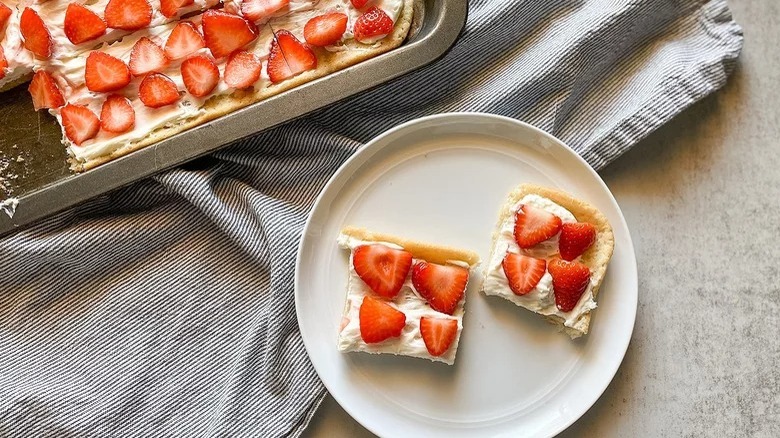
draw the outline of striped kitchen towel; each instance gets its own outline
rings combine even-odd
[[[447,111],[484,111],[518,118],[556,134],[598,170],[688,106],[724,85],[741,49],[742,34],[723,0],[472,0],[467,29],[448,56],[427,67],[357,97],[239,143],[216,154],[98,198],[0,241],[0,436],[116,437],[151,436],[299,436],[326,393],[306,357],[296,323],[293,298],[294,261],[301,230],[313,201],[331,174],[362,144],[388,128],[418,116]]]

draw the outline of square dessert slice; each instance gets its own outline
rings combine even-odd
[[[463,322],[465,294],[471,272],[479,264],[479,256],[473,252],[425,243],[347,226],[340,234],[337,244],[350,251],[347,294],[338,341],[338,349],[343,352],[361,351],[371,353],[387,353],[421,358],[454,364]]]
[[[595,207],[562,191],[524,183],[510,194],[500,213],[497,227],[494,233],[490,260],[486,267],[483,291],[486,295],[499,296],[531,311],[545,316],[551,322],[557,325],[573,339],[588,333],[592,309],[596,308],[596,298],[614,248],[614,239],[611,227],[605,216]]]

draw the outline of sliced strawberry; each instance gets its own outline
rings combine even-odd
[[[107,28],[105,22],[96,13],[82,5],[74,2],[69,4],[66,11],[64,21],[64,32],[67,38],[74,44],[78,44],[95,39],[105,34]]]
[[[590,281],[590,271],[588,267],[582,263],[565,261],[560,259],[554,259],[548,263],[548,269],[552,277],[553,289],[555,297],[556,306],[563,312],[569,312],[575,307],[584,292],[587,288]]]
[[[510,288],[516,295],[524,295],[534,289],[546,272],[546,262],[545,260],[508,252],[503,260],[502,265],[505,274],[508,280]]]
[[[80,145],[85,141],[95,137],[100,129],[100,122],[97,116],[85,106],[68,104],[62,108],[60,113],[64,130],[67,137],[76,145]]]
[[[216,10],[209,10],[203,14],[202,24],[205,41],[206,46],[210,49],[215,58],[220,58],[225,57],[253,41],[257,36],[257,30],[254,24],[239,16]]]
[[[381,39],[393,30],[394,24],[393,20],[380,8],[373,6],[361,15],[355,22],[353,32],[354,38],[358,41],[367,43],[372,42],[377,39]]]
[[[100,117],[101,128],[106,131],[114,133],[122,133],[131,129],[135,123],[135,112],[130,102],[126,97],[119,95],[110,95],[102,105]]]
[[[367,4],[369,0],[351,0],[351,2],[354,7],[359,9],[363,7]]]
[[[151,73],[144,78],[139,86],[139,97],[146,107],[157,108],[173,104],[179,100],[180,95],[175,83],[168,77],[160,73]]]
[[[354,269],[360,278],[377,294],[386,298],[393,298],[400,290],[408,274],[412,261],[412,256],[409,252],[392,248],[381,244],[371,244],[357,247],[352,255]]]
[[[4,50],[1,45],[0,48],[0,80],[3,79],[6,75],[6,70],[8,67],[8,63],[6,58],[4,54]]]
[[[110,27],[115,29],[130,30],[137,30],[147,27],[151,22],[153,10],[151,6],[147,0],[109,0],[104,13],[106,24]]]
[[[592,224],[579,222],[575,223],[566,223],[562,225],[559,240],[559,252],[562,259],[570,261],[575,259],[585,252],[589,248],[592,246],[596,238],[596,229]]]
[[[181,72],[184,85],[193,96],[202,97],[210,94],[217,85],[219,81],[220,73],[218,68],[212,59],[204,55],[199,55],[186,59],[181,66]]]
[[[165,53],[169,59],[175,60],[186,57],[200,49],[206,46],[203,37],[193,24],[187,21],[182,21],[177,24],[171,33],[165,45]]]
[[[88,89],[95,92],[108,92],[118,90],[128,85],[131,79],[130,71],[127,65],[119,59],[105,53],[97,51],[93,51],[87,57],[85,69],[85,82]]]
[[[312,18],[305,25],[303,34],[306,41],[310,44],[316,46],[325,46],[334,44],[340,40],[346,30],[348,18],[345,14],[333,12]]]
[[[457,335],[458,327],[457,320],[452,319],[425,317],[420,318],[420,333],[428,351],[431,355],[437,357],[443,355],[450,347]]]
[[[560,230],[562,223],[561,219],[557,216],[542,209],[524,203],[520,208],[516,215],[516,220],[514,230],[514,236],[517,243],[521,248],[530,248],[556,235]]]
[[[160,10],[163,15],[168,18],[171,18],[177,15],[182,7],[188,6],[193,4],[195,0],[160,0]]]
[[[63,96],[53,77],[47,71],[39,70],[35,74],[27,89],[32,97],[33,104],[36,111],[42,109],[57,108],[63,106],[65,103]]]
[[[417,292],[428,301],[429,305],[435,310],[451,315],[464,295],[469,277],[469,270],[460,266],[448,265],[440,265],[421,261],[416,263],[412,269],[412,282]]]
[[[147,37],[141,37],[134,45],[130,54],[129,67],[131,73],[135,76],[140,76],[152,72],[160,72],[170,63],[162,48]]]
[[[359,320],[361,336],[364,342],[369,343],[376,343],[381,342],[389,338],[400,336],[406,322],[406,318],[405,314],[383,301],[369,296],[365,296],[359,310]]]
[[[260,77],[262,66],[262,62],[252,53],[245,51],[238,51],[231,55],[226,65],[224,73],[224,80],[227,85],[233,88],[240,89],[246,88],[252,86]]]
[[[3,31],[7,23],[13,12],[6,4],[0,3],[0,35],[3,34]]]
[[[241,12],[243,16],[252,21],[256,22],[269,17],[276,12],[289,5],[289,0],[243,0],[241,3]]]
[[[45,24],[36,11],[28,7],[22,13],[20,19],[20,31],[24,40],[24,46],[35,55],[41,58],[47,59],[51,56],[53,43],[50,33]]]
[[[277,83],[306,71],[317,68],[317,58],[310,48],[300,42],[293,34],[286,30],[279,30],[272,41],[268,59],[267,72],[272,83]]]

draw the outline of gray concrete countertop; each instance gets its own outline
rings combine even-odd
[[[775,0],[731,0],[730,5],[736,19],[745,29],[745,45],[739,65],[726,88],[691,108],[613,163],[601,173],[623,210],[636,246],[639,272],[639,308],[631,344],[616,377],[598,402],[561,436],[780,436],[780,243],[780,48],[780,3]],[[305,437],[372,437],[328,396],[306,432]]]

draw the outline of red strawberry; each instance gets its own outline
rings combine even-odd
[[[106,131],[114,133],[122,133],[131,129],[135,123],[135,112],[130,102],[126,97],[118,95],[110,95],[102,105],[100,117],[101,128]]]
[[[469,277],[469,270],[460,266],[448,265],[441,265],[420,261],[412,269],[412,282],[417,292],[428,301],[429,305],[435,310],[451,315],[464,295]]]
[[[210,94],[219,82],[220,72],[213,60],[203,54],[186,59],[181,66],[181,72],[183,81],[186,88],[193,96],[202,97]]]
[[[28,90],[31,94],[34,107],[36,111],[41,109],[56,108],[63,106],[65,101],[61,92],[55,81],[51,75],[45,71],[39,69],[35,74],[29,85]]]
[[[596,229],[592,224],[579,222],[575,223],[566,223],[562,225],[561,232],[559,239],[559,252],[562,259],[570,261],[575,259],[585,252],[595,242],[596,236]]]
[[[359,9],[363,7],[367,4],[369,0],[351,0],[351,2],[354,7]]]
[[[80,145],[85,141],[95,137],[100,129],[100,122],[97,116],[85,106],[68,104],[62,108],[60,113],[64,130],[67,137],[76,145]]]
[[[36,11],[28,7],[22,13],[20,19],[20,31],[24,40],[24,46],[34,54],[41,58],[47,59],[51,56],[53,44],[51,36],[48,29]]]
[[[289,0],[243,0],[241,3],[241,12],[243,16],[252,21],[255,22],[268,17],[289,4]]]
[[[6,70],[8,67],[8,63],[6,58],[4,54],[4,50],[1,45],[0,48],[0,79],[3,79],[6,75]]]
[[[437,357],[443,355],[449,348],[457,335],[458,325],[457,320],[452,319],[423,317],[420,320],[420,333],[428,351],[431,355]]]
[[[364,342],[369,343],[376,343],[381,342],[389,338],[400,336],[406,322],[406,318],[405,314],[383,301],[369,296],[365,296],[359,310],[359,319],[361,335]]]
[[[510,289],[518,296],[524,295],[534,289],[545,273],[546,269],[546,262],[545,260],[508,252],[502,262],[503,269],[509,283]]]
[[[412,256],[409,252],[392,248],[379,244],[371,244],[357,247],[354,252],[352,259],[354,268],[359,277],[377,294],[386,298],[393,298],[400,290],[408,274],[412,261]]]
[[[348,18],[345,14],[333,12],[315,17],[309,20],[305,25],[303,34],[306,41],[310,44],[316,46],[325,46],[334,44],[341,39],[346,29]]]
[[[203,15],[202,24],[205,41],[206,46],[210,49],[215,58],[222,58],[243,47],[253,41],[257,36],[257,31],[254,25],[242,17],[217,10],[208,10]]]
[[[106,24],[110,27],[115,29],[130,30],[137,30],[147,27],[151,22],[153,10],[150,4],[145,0],[109,0],[104,13]]]
[[[356,20],[353,31],[354,37],[357,41],[368,43],[375,39],[383,37],[393,31],[394,24],[393,20],[380,8],[374,6],[369,9]]]
[[[272,41],[268,59],[267,72],[272,83],[277,83],[308,70],[311,70],[317,67],[317,59],[315,54],[308,47],[303,44],[291,33],[285,30],[279,30]]]
[[[192,5],[194,2],[194,0],[160,0],[160,11],[165,17],[170,18],[176,16],[179,12],[182,7]]]
[[[0,34],[2,34],[5,27],[7,23],[13,12],[6,4],[0,3]]]
[[[140,76],[152,72],[160,72],[168,65],[169,61],[165,53],[162,48],[147,37],[141,37],[134,45],[130,54],[129,67],[130,72],[135,76]]]
[[[559,217],[540,208],[525,204],[520,206],[520,210],[516,213],[516,221],[514,229],[514,236],[517,243],[521,248],[530,248],[556,235],[560,230],[562,222]]]
[[[238,51],[231,55],[226,65],[224,73],[224,80],[227,85],[233,88],[241,89],[246,88],[251,86],[260,78],[262,63],[254,54],[246,51]]]
[[[95,39],[105,34],[107,27],[103,20],[93,11],[78,3],[70,3],[66,11],[64,21],[64,32],[67,38],[74,44],[78,44]]]
[[[178,101],[180,97],[176,84],[168,77],[160,73],[151,73],[144,78],[139,86],[139,97],[146,107],[157,108],[172,104]]]
[[[183,58],[206,46],[205,45],[203,37],[191,22],[184,21],[177,24],[171,33],[165,45],[165,53],[169,59],[175,60]]]
[[[554,259],[548,263],[548,269],[552,277],[553,288],[557,307],[563,312],[569,312],[575,307],[583,293],[587,288],[590,281],[590,269],[585,265],[578,262],[570,262],[559,259]]]
[[[85,82],[88,89],[95,92],[108,92],[118,90],[128,85],[131,79],[130,71],[126,64],[119,59],[105,53],[97,51],[93,51],[87,57],[85,69]]]

